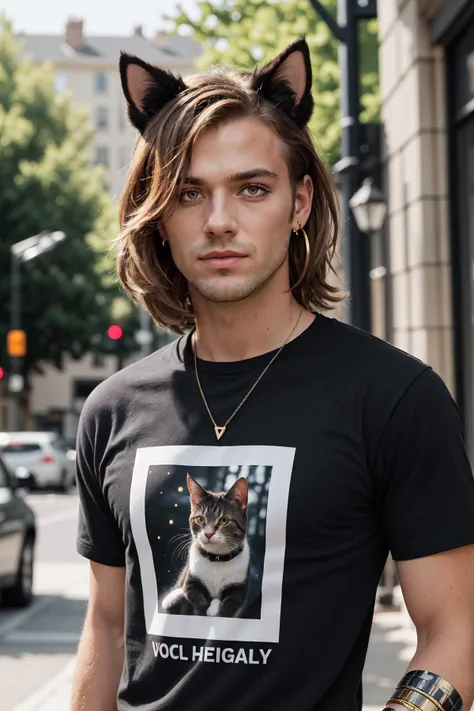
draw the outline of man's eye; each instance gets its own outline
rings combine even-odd
[[[199,198],[200,194],[198,190],[195,190],[191,189],[189,190],[185,190],[181,192],[180,199],[183,202],[193,202],[197,200]]]
[[[266,186],[259,184],[250,184],[245,186],[242,190],[242,192],[246,191],[246,196],[251,198],[262,197],[266,194],[270,192]]]
[[[202,526],[205,524],[206,520],[203,516],[197,516],[195,520],[198,525]]]

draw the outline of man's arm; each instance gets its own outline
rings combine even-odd
[[[474,701],[474,544],[423,558],[398,562],[397,566],[402,590],[410,616],[416,628],[418,640],[416,653],[407,670],[425,670],[438,674],[456,688],[463,700],[463,711],[469,711]]]
[[[72,711],[117,711],[117,692],[124,661],[124,616],[125,594],[125,568],[107,566],[91,562],[90,575],[90,597],[83,630],[78,650],[77,664],[72,696]]]

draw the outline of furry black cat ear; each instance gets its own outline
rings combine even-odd
[[[253,72],[251,83],[252,88],[281,109],[302,129],[311,118],[314,106],[314,102],[311,91],[312,87],[312,72],[309,48],[305,39],[301,38],[291,44],[277,57],[265,66]]]
[[[142,135],[150,120],[170,101],[178,96],[186,87],[182,78],[148,63],[133,55],[121,52],[119,65],[122,88],[127,104],[129,118],[132,124]]]

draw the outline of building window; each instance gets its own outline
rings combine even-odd
[[[108,109],[105,107],[97,107],[95,114],[95,125],[98,130],[104,130],[108,129],[109,119]]]
[[[107,75],[103,72],[95,72],[94,77],[94,85],[95,93],[103,94],[107,92],[108,84],[107,79]]]
[[[107,169],[109,166],[109,148],[106,146],[98,146],[96,149],[96,154],[95,163],[105,166]]]
[[[54,74],[54,89],[55,93],[62,93],[68,90],[68,73],[65,71],[56,71]]]

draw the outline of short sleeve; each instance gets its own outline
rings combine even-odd
[[[125,566],[125,548],[120,530],[116,520],[104,496],[94,464],[95,458],[94,448],[86,428],[85,418],[81,417],[77,438],[76,459],[77,484],[79,499],[79,515],[76,547],[79,554],[92,561],[110,566]]]
[[[398,402],[387,423],[381,439],[376,462],[376,477],[380,508],[381,524],[394,560],[407,560],[426,556],[474,543],[474,480],[464,443],[461,421],[456,405],[441,378],[428,367],[414,380]]]

